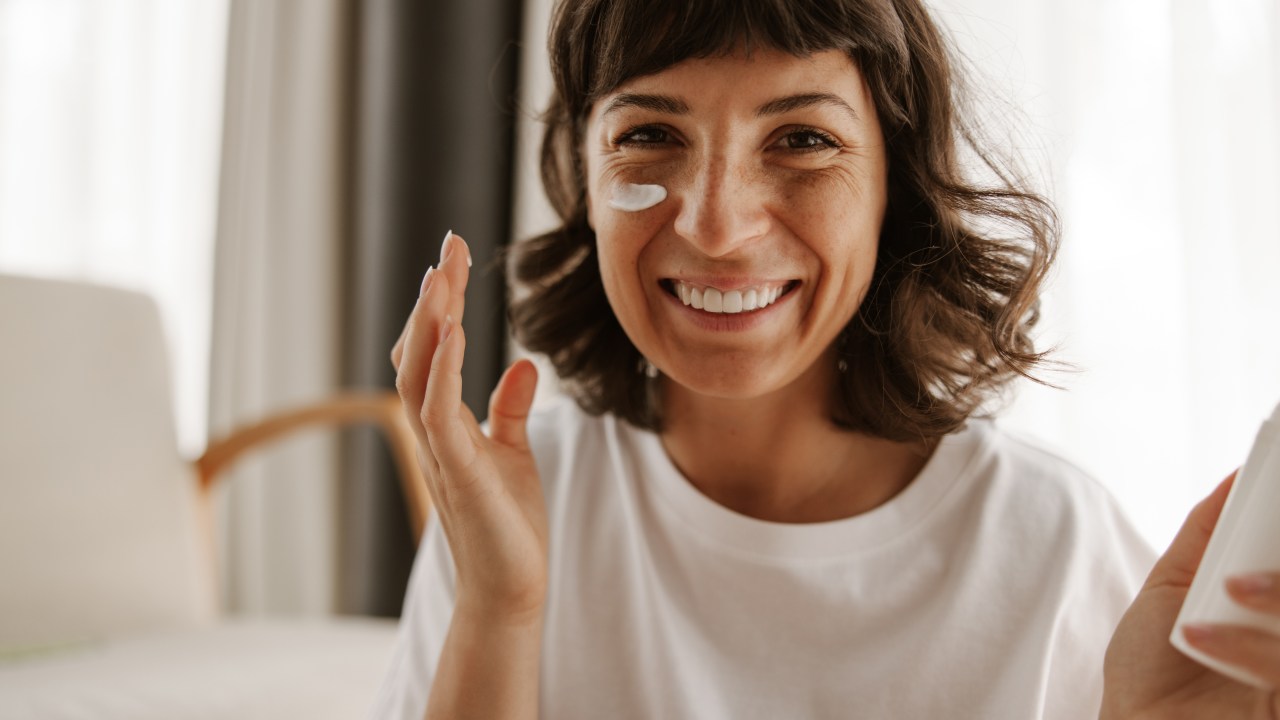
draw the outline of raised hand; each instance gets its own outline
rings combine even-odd
[[[1237,682],[1194,661],[1175,649],[1168,639],[1230,489],[1231,477],[1191,512],[1178,535],[1151,572],[1149,578],[1117,628],[1106,655],[1103,719],[1180,718],[1275,720],[1280,717],[1280,703],[1274,690],[1261,690]],[[1187,640],[1207,653],[1230,662],[1242,664],[1280,688],[1280,638],[1256,631],[1228,626],[1212,626],[1189,629]],[[1229,580],[1227,590],[1240,603],[1280,617],[1280,586]]]
[[[539,478],[527,441],[526,424],[538,375],[528,360],[518,361],[504,373],[490,399],[488,437],[483,433],[471,411],[461,402],[461,372],[466,341],[461,323],[471,254],[462,238],[451,233],[445,239],[439,267],[427,271],[418,300],[392,353],[402,405],[418,439],[420,462],[438,518],[449,543],[457,573],[458,591],[456,611],[487,622],[531,622],[541,615],[547,586],[547,521]]]

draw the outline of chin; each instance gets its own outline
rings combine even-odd
[[[776,373],[749,366],[723,368],[676,369],[672,372],[664,374],[668,383],[672,385],[667,391],[682,391],[707,397],[728,400],[750,400],[762,397],[778,390],[786,384],[781,378],[775,377]]]

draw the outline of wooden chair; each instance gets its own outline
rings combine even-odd
[[[268,418],[214,441],[194,463],[179,457],[173,425],[165,344],[157,310],[152,300],[138,293],[85,284],[0,275],[0,672],[0,718],[347,718],[365,715],[390,654],[395,622],[365,618],[247,620],[232,617],[217,608],[209,497],[219,475],[244,453],[305,427],[368,422],[383,428],[401,474],[415,532],[420,534],[430,503],[414,458],[414,439],[393,392],[354,393]]]

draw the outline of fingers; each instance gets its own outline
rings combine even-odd
[[[393,367],[398,372],[403,352],[403,345],[407,328],[406,324],[406,328],[402,329],[401,334],[393,346],[390,356]]]
[[[1188,643],[1209,655],[1222,661],[1245,670],[1267,683],[1272,687],[1280,687],[1280,637],[1246,626],[1210,624],[1188,624],[1182,628]]]
[[[1200,563],[1209,540],[1230,490],[1236,473],[1232,473],[1212,493],[1194,507],[1164,555],[1158,560],[1149,577],[1146,586],[1168,585],[1189,586]]]
[[[525,358],[513,364],[503,375],[490,398],[489,409],[489,421],[490,437],[496,442],[521,450],[528,450],[526,423],[534,399],[537,381],[537,371],[533,363]]]
[[[1261,629],[1244,625],[1193,623],[1184,626],[1183,631],[1188,643],[1207,654],[1246,671],[1273,687],[1280,687],[1280,637]],[[1280,616],[1280,573],[1262,572],[1228,578],[1225,589],[1235,601],[1248,608],[1275,616]]]
[[[473,436],[463,414],[461,401],[462,381],[461,372],[465,347],[465,335],[459,322],[448,316],[441,327],[439,343],[430,367],[421,419],[429,439],[431,450],[445,476],[466,476],[477,454]]]
[[[469,269],[472,263],[469,247],[462,238],[449,231],[446,235],[441,248],[441,260],[438,268],[449,278],[453,290],[449,303],[446,307],[446,314],[461,320],[465,305],[465,291],[469,276]],[[404,347],[408,330],[407,322],[389,354],[393,366],[398,372],[403,357]],[[420,296],[426,293],[428,280],[425,276],[420,292]],[[458,259],[449,261],[455,251],[460,253]]]
[[[424,279],[423,286],[425,290],[417,302],[406,325],[397,377],[397,388],[409,422],[419,436],[419,442],[426,442],[427,438],[420,419],[424,401],[432,357],[436,354],[440,329],[445,317],[449,293],[447,274],[430,269]]]
[[[397,369],[397,389],[407,416],[418,440],[419,456],[434,501],[443,507],[448,504],[452,488],[467,484],[482,436],[473,415],[461,402],[461,373],[466,339],[460,324],[469,272],[470,252],[463,240],[449,232],[442,243],[440,266],[429,270],[424,278],[419,298],[391,354],[392,363]]]
[[[407,321],[391,350],[391,360],[394,369],[399,370],[400,365],[402,358],[404,345],[410,324]],[[424,276],[420,289],[420,298],[425,294],[431,281],[434,270],[432,266]]]
[[[1226,582],[1227,592],[1235,601],[1248,608],[1280,617],[1280,573],[1256,573],[1228,578]]]
[[[440,270],[449,277],[451,292],[446,313],[459,323],[462,323],[465,307],[465,292],[469,279],[469,269],[471,265],[470,250],[464,239],[451,231],[445,235],[441,250]]]

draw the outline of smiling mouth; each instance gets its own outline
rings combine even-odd
[[[712,314],[738,314],[762,310],[774,304],[798,285],[800,281],[792,281],[780,283],[771,283],[731,290],[723,290],[710,286],[693,284],[667,278],[660,283],[664,290],[678,299],[686,306]]]

